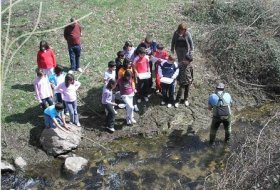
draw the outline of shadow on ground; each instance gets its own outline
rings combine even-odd
[[[20,90],[28,92],[34,92],[34,86],[31,84],[16,84],[14,85],[10,88]]]
[[[44,123],[43,110],[39,107],[41,106],[36,106],[26,109],[24,113],[19,113],[8,116],[5,118],[5,122],[10,123],[28,124],[28,123],[35,127],[30,130],[30,134],[29,143],[30,145],[35,146],[39,148],[40,146],[39,140],[42,132],[44,128]]]

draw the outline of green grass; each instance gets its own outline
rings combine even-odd
[[[38,31],[42,31],[62,26],[68,23],[71,17],[79,18],[91,12],[93,14],[80,21],[83,28],[81,65],[83,69],[88,63],[89,65],[85,72],[79,79],[82,85],[79,91],[79,95],[81,100],[80,105],[81,107],[85,101],[88,107],[96,111],[101,111],[100,98],[100,92],[103,74],[107,66],[108,61],[115,59],[117,51],[121,50],[125,41],[130,39],[136,47],[144,38],[147,32],[154,32],[155,39],[165,45],[169,51],[171,38],[174,30],[181,21],[174,19],[173,8],[179,0],[171,2],[167,0],[160,1],[118,0],[109,0],[105,1],[101,0],[52,0],[43,2],[42,12],[40,21]],[[35,100],[32,84],[35,75],[36,57],[40,40],[47,40],[55,52],[58,64],[68,67],[70,66],[68,52],[66,42],[63,37],[63,28],[53,32],[33,35],[15,56],[9,69],[2,94],[3,99],[2,114],[2,141],[12,139],[8,136],[14,133],[16,139],[22,133],[26,135],[30,130],[43,125],[43,119],[38,117],[41,113],[37,100]],[[9,39],[13,40],[20,35],[32,31],[39,12],[39,2],[34,0],[27,0],[15,5],[12,10],[10,34]],[[3,15],[2,22],[2,36],[1,43],[5,44],[4,37],[6,34],[8,11]],[[15,50],[26,38],[22,38],[11,48],[11,52]],[[1,65],[7,69],[7,61]],[[8,5],[3,4],[2,10]],[[8,149],[10,145],[3,147]],[[28,135],[24,138],[30,138]]]

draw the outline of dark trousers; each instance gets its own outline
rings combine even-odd
[[[76,71],[79,67],[80,69],[80,59],[81,49],[80,45],[75,45],[70,47],[69,48],[69,54],[71,66],[71,70]]]
[[[179,102],[182,96],[183,91],[184,92],[184,96],[183,100],[185,101],[188,100],[189,91],[190,87],[190,84],[185,84],[187,85],[180,85],[179,88],[176,98],[176,102]]]
[[[229,116],[217,117],[213,116],[213,117],[210,130],[210,144],[213,144],[214,140],[215,140],[217,131],[221,123],[223,123],[225,132],[225,142],[228,142],[230,138],[231,130],[231,117]]]
[[[53,105],[53,101],[51,97],[48,97],[44,99],[41,99],[42,103],[41,101],[41,106],[44,111],[48,106],[49,106]]]
[[[113,106],[114,105],[108,104],[104,104],[105,109],[109,112],[108,113],[106,117],[106,127],[113,128],[114,128],[115,122],[115,112]]]
[[[67,113],[68,111],[68,110],[65,103],[62,99],[62,94],[61,93],[57,93],[55,94],[57,102],[62,103],[64,107],[64,113]]]
[[[137,89],[139,97],[140,98],[147,97],[148,95],[149,90],[150,86],[149,85],[150,79],[144,79],[140,80],[138,77]]]
[[[164,102],[173,104],[174,102],[174,98],[175,86],[175,82],[173,82],[170,84],[161,83],[162,93],[163,100]]]

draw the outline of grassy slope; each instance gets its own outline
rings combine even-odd
[[[122,48],[124,41],[130,40],[136,45],[143,39],[147,32],[153,32],[156,39],[164,44],[169,49],[170,40],[173,31],[181,21],[176,20],[173,15],[176,6],[177,0],[171,2],[166,0],[160,1],[117,0],[105,1],[97,0],[63,1],[51,0],[43,3],[42,14],[39,31],[62,26],[67,23],[72,16],[78,18],[92,11],[93,14],[80,22],[84,28],[82,41],[83,43],[83,50],[81,60],[82,67],[89,63],[89,66],[80,79],[82,86],[80,90],[80,98],[83,99],[91,100],[88,106],[98,111],[100,107],[99,101],[94,101],[94,96],[98,96],[97,90],[102,86],[102,74],[106,67],[108,61],[114,59],[116,52]],[[63,37],[63,28],[54,32],[37,35],[33,35],[20,51],[16,55],[8,72],[3,93],[2,120],[2,156],[9,157],[16,154],[20,155],[29,154],[25,148],[31,145],[37,145],[34,136],[40,129],[38,126],[43,126],[43,118],[37,116],[41,111],[34,97],[32,82],[35,76],[34,70],[36,67],[36,56],[40,40],[46,39],[54,50],[56,54],[58,64],[68,67],[69,63],[66,43]],[[39,2],[29,0],[20,3],[14,7],[11,20],[10,39],[13,39],[21,34],[32,30],[38,14]],[[3,20],[2,39],[5,34],[5,28],[7,21],[7,14],[3,14]],[[11,48],[15,49],[20,43]],[[4,62],[4,69],[7,66]],[[1,43],[4,44],[3,38]]]

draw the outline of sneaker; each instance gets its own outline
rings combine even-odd
[[[69,124],[72,125],[74,124],[70,121]]]
[[[75,72],[73,70],[69,70],[68,73],[69,74],[73,74]]]
[[[80,68],[78,68],[77,71],[79,71],[81,73],[84,71]]]
[[[175,103],[174,107],[175,105],[175,108],[177,108],[179,107],[179,103]]]
[[[137,105],[134,105],[134,111],[137,112],[139,111],[139,109]]]
[[[173,106],[170,104],[168,104],[167,107],[170,108]]]
[[[165,105],[166,103],[163,101],[161,101],[161,105]]]
[[[144,97],[145,102],[148,102],[149,100],[149,98],[148,97]]]
[[[131,125],[132,123],[128,118],[127,121],[127,125]]]
[[[138,98],[137,103],[141,103],[141,99],[139,99]]]
[[[135,124],[137,123],[135,119],[133,118],[132,117],[131,121],[134,125]]]
[[[81,124],[79,123],[77,123],[76,126],[81,127]]]
[[[185,106],[189,106],[189,102],[187,101],[185,101]]]
[[[114,128],[108,127],[107,128],[108,130],[112,132],[116,131],[115,130]]]
[[[68,116],[70,115],[69,112],[66,112],[65,115]]]
[[[119,113],[114,109],[115,114],[117,115]]]

